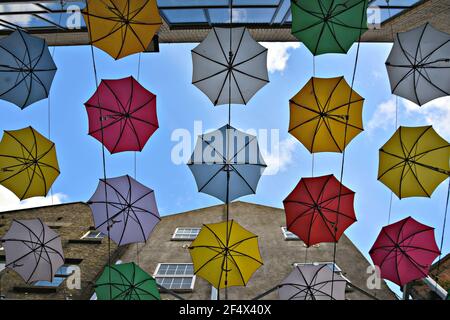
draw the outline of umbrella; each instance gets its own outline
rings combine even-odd
[[[450,155],[450,147],[449,143],[438,135],[431,126],[424,126],[422,127],[400,127],[379,151],[379,162],[378,179],[389,188],[400,198],[419,196],[423,196],[430,197],[439,184],[449,177],[450,173],[449,161]]]
[[[132,77],[115,80],[102,80],[96,92],[85,104],[89,120],[89,134],[99,141],[103,143],[108,150],[112,153],[116,153],[126,151],[141,151],[148,140],[159,127],[157,116],[156,103],[156,96],[144,88]]]
[[[345,292],[347,281],[339,274],[333,274],[333,272],[329,265],[325,264],[304,264],[300,265],[296,265],[291,273],[280,283],[278,292],[280,300],[345,300]]]
[[[405,98],[419,105],[422,105],[439,97],[450,95],[450,34],[439,31],[435,29],[428,23],[411,30],[397,34],[394,40],[394,44],[386,63],[388,73],[392,92],[397,95]]]
[[[314,1],[308,0],[291,0],[292,24],[292,34],[300,41],[315,55],[330,53],[347,53],[354,42],[359,40],[361,36],[367,29],[367,14],[368,0],[318,0]]]
[[[205,40],[192,50],[193,70],[193,76],[192,80],[193,84],[206,94],[214,105],[231,104],[245,104],[264,86],[269,82],[267,66],[267,49],[253,39],[247,29],[243,27],[235,28],[214,28],[209,33]]]
[[[13,131],[5,131],[2,139],[0,143],[0,184],[7,188],[22,200],[37,196],[46,196],[52,185],[60,173],[54,143],[47,139],[31,127]]]
[[[414,280],[424,278],[428,275],[429,269],[434,259],[441,254],[435,240],[434,232],[434,228],[425,225],[418,222],[412,218],[409,217],[402,220],[384,227],[382,229],[369,253],[375,265],[379,267],[381,272],[381,277],[402,286]]]
[[[64,263],[64,258],[60,236],[43,223],[41,219],[34,219],[32,220],[13,220],[10,228],[2,239],[6,257],[6,267],[14,270],[23,278],[26,283],[31,283],[37,281],[47,281],[52,282],[56,272]]]
[[[193,174],[197,184],[199,191],[213,196],[226,203],[230,202],[242,196],[256,193],[257,185],[266,165],[262,157],[256,137],[245,133],[234,128],[227,124],[219,129],[203,135],[199,137],[194,151],[188,165]]]
[[[194,267],[194,273],[206,280],[218,289],[234,286],[245,286],[253,274],[263,263],[259,250],[257,236],[245,229],[233,220],[212,224],[205,224],[189,248]]]
[[[22,109],[36,102],[48,97],[51,85],[57,69],[52,57],[44,40],[30,35],[20,30],[17,30],[8,36],[0,40],[0,99],[8,101],[16,105]]]
[[[145,242],[156,225],[161,220],[159,215],[153,190],[143,185],[127,175],[122,177],[110,178],[105,180],[101,179],[94,194],[88,202],[92,212],[96,229],[109,236],[115,242],[119,245],[140,242]]]
[[[157,5],[156,0],[88,0],[86,4],[86,8],[82,11],[85,22],[89,32],[90,40],[93,45],[107,53],[115,59],[119,59],[135,53],[144,52],[149,46],[155,34],[159,29],[162,22]]]
[[[106,266],[103,272],[100,276],[95,285],[95,290],[98,300],[160,300],[160,295],[154,278],[149,275],[134,263],[126,263]]]
[[[311,78],[307,84],[290,100],[290,117],[289,132],[303,144],[311,153],[320,152],[342,152],[354,137],[363,131],[362,114],[364,99],[348,85],[343,76],[336,78]]]
[[[356,221],[354,206],[354,192],[343,185],[332,175],[328,175],[311,178],[302,178],[296,187],[286,198],[283,202],[286,215],[287,229],[296,235],[308,246],[324,242],[337,242],[346,229]]]

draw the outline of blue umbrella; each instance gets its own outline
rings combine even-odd
[[[0,98],[15,104],[22,109],[36,102],[48,97],[51,85],[57,69],[55,64],[49,51],[45,40],[32,36],[20,30],[17,30],[7,37],[0,40]]]
[[[197,184],[199,191],[215,197],[226,203],[243,196],[256,193],[257,185],[266,165],[262,157],[256,137],[238,130],[228,125],[226,125],[221,128],[212,132],[199,136],[196,146],[188,165],[193,174]]]

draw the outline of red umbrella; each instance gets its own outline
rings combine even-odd
[[[158,122],[156,108],[156,96],[144,88],[132,77],[115,80],[102,80],[96,92],[85,104],[89,120],[89,134],[104,144],[105,147],[112,153],[116,153],[126,151],[141,151],[148,140],[159,127]]]
[[[402,286],[414,280],[423,278],[428,275],[431,263],[441,254],[435,240],[434,228],[425,225],[418,222],[412,218],[409,217],[398,222],[383,227],[377,239],[369,252],[375,265],[379,267],[381,272],[381,277]]]
[[[354,192],[341,184],[333,175],[310,178],[302,178],[296,187],[287,197],[284,201],[284,205],[288,230],[295,234],[308,246],[324,242],[337,242],[345,230],[356,221],[355,211],[353,206],[354,200]]]

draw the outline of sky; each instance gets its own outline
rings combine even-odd
[[[198,193],[194,178],[185,164],[175,165],[171,159],[171,151],[178,142],[171,139],[173,132],[182,128],[194,133],[194,123],[200,121],[204,131],[221,127],[227,122],[227,106],[214,107],[206,96],[191,83],[192,71],[191,51],[196,44],[161,44],[159,53],[144,53],[142,57],[139,82],[157,96],[157,107],[160,127],[137,157],[137,180],[154,189],[161,216],[219,204],[218,200],[206,194]],[[100,143],[87,134],[88,122],[84,104],[96,90],[89,46],[55,48],[54,57],[58,69],[51,91],[50,100],[44,100],[22,110],[9,103],[0,100],[0,130],[15,130],[31,125],[44,135],[48,134],[48,109],[50,104],[51,116],[51,138],[56,144],[61,174],[53,186],[53,203],[87,201],[95,190],[99,179],[103,175]],[[350,142],[346,154],[343,184],[356,192],[355,208],[358,220],[345,233],[369,259],[368,252],[380,230],[388,221],[390,190],[377,180],[378,150],[395,131],[395,118],[396,98],[391,93],[384,63],[391,48],[391,44],[361,44],[354,89],[365,98],[364,115],[365,131]],[[246,106],[235,105],[232,109],[232,126],[242,129],[260,129],[279,130],[279,153],[269,149],[263,154],[271,170],[279,172],[274,175],[266,175],[261,178],[256,195],[244,196],[240,200],[282,208],[283,200],[303,177],[311,176],[312,156],[300,143],[288,134],[289,114],[289,99],[303,87],[313,74],[313,57],[304,46],[294,43],[265,44],[269,49],[270,83],[260,90]],[[441,237],[448,180],[437,188],[431,198],[410,198],[399,201],[394,195],[391,222],[410,216],[423,223],[435,227],[438,244]],[[450,136],[450,97],[445,97],[420,107],[398,97],[398,123],[405,126],[433,124],[437,132],[448,140]],[[344,77],[350,84],[355,58],[356,44],[347,55],[323,55],[315,58],[315,77]],[[138,54],[116,61],[102,51],[94,49],[99,77],[103,79],[115,79],[138,75]],[[108,178],[133,173],[134,169],[133,153],[107,154],[106,167]],[[51,204],[51,198],[34,198],[20,203],[12,193],[0,186],[0,211]],[[314,162],[314,175],[340,174],[341,154],[316,154]],[[443,253],[448,253],[450,249],[448,230]],[[196,139],[193,135],[190,144],[191,150]]]

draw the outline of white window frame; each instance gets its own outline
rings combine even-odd
[[[287,227],[283,226],[281,228],[283,236],[284,236],[284,240],[289,241],[300,241],[300,238],[291,232],[287,230]],[[292,233],[292,237],[291,235]]]
[[[325,261],[326,262],[321,262],[303,263],[294,263],[294,266],[312,265],[319,266],[323,265],[327,265],[331,272],[332,270],[333,272],[333,263],[334,265],[334,272],[339,275],[343,278],[348,282],[351,283],[351,282],[348,278],[343,275],[343,271],[342,270],[337,264],[330,261],[329,262]]]
[[[68,277],[72,275],[72,272],[65,274],[58,274],[58,270],[62,269],[60,268],[65,268],[66,270],[70,268],[70,265],[68,264],[64,264],[57,270],[53,278],[53,281],[45,281],[39,280],[41,281],[37,281],[32,285],[39,287],[57,288],[61,287],[61,286]],[[52,283],[56,278],[61,279],[63,280],[57,285],[57,286],[41,284],[37,284],[40,283],[45,282]]]
[[[198,231],[197,236],[201,229],[202,228],[196,227],[177,227],[172,235],[171,240],[176,241],[191,241],[195,240],[196,236],[195,238],[191,238],[183,237],[185,238],[180,237],[176,237],[177,233],[182,229],[197,229]]]
[[[192,277],[191,285],[189,289],[178,289],[166,288],[169,289],[175,292],[190,292],[194,291],[195,284],[196,280],[196,276],[195,274],[189,275],[174,275],[170,274],[164,275],[158,275],[160,269],[162,265],[192,265],[193,267],[193,263],[188,263],[181,262],[177,263],[158,263],[158,264],[153,275],[153,277],[156,281],[158,278],[187,278]]]
[[[102,232],[95,230],[90,230],[84,234],[80,239],[85,240],[94,240],[98,239],[100,240],[104,238],[105,236]],[[88,237],[89,234],[93,232],[98,232],[99,234],[95,237]]]

